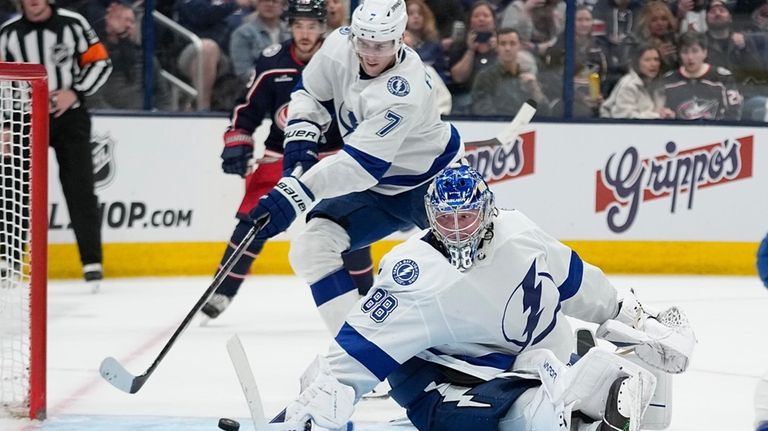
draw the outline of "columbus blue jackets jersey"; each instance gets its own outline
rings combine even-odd
[[[677,119],[688,120],[706,119],[710,120],[739,119],[742,97],[735,85],[730,71],[724,68],[710,65],[707,72],[699,78],[690,78],[686,76],[682,67],[667,73],[664,77],[664,91],[667,107],[674,111]]]
[[[282,154],[283,150],[284,128],[286,124],[288,105],[292,91],[299,81],[305,64],[296,57],[292,39],[279,44],[271,45],[265,49],[255,63],[255,72],[253,80],[249,86],[245,101],[233,109],[232,127],[245,130],[251,133],[260,125],[265,118],[271,118],[272,122],[269,134],[265,142],[267,151]],[[331,121],[323,139],[320,143],[320,151],[325,152],[337,150],[341,148],[343,144],[336,121]]]
[[[379,275],[369,294],[354,307],[331,346],[327,357],[335,377],[355,389],[358,396],[367,392],[403,363],[414,356],[483,380],[489,380],[500,373],[512,369],[517,355],[530,349],[547,348],[566,364],[575,348],[574,334],[566,315],[599,324],[616,316],[619,308],[616,291],[599,269],[581,260],[575,252],[547,234],[520,212],[501,210],[494,222],[494,236],[478,252],[478,261],[466,272],[458,272],[424,231],[396,247],[382,259]]]

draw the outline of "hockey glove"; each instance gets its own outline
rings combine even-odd
[[[318,366],[317,373],[297,399],[286,406],[286,422],[296,423],[311,420],[320,427],[327,429],[346,429],[346,425],[354,410],[355,392],[353,388],[338,381],[331,371],[326,359],[320,356],[316,360]]]
[[[258,224],[267,217],[267,222],[255,238],[259,239],[268,239],[286,230],[296,218],[298,214],[305,213],[314,200],[313,194],[297,179],[293,177],[283,177],[272,190],[262,197],[257,206],[249,213],[252,223]]]
[[[688,368],[696,341],[695,335],[683,312],[678,307],[672,307],[654,316],[649,314],[644,320],[644,324],[638,328],[632,327],[617,319],[612,319],[605,322],[598,328],[596,335],[621,347],[628,347],[633,348],[638,357],[651,366],[669,373],[682,373]]]
[[[222,162],[222,168],[225,173],[239,175],[243,177],[249,173],[249,164],[252,158],[254,149],[254,143],[251,135],[248,131],[241,129],[228,129],[224,134],[224,149],[221,154]]]
[[[283,176],[290,176],[298,165],[301,169],[301,173],[307,172],[318,161],[317,144],[310,141],[293,141],[286,144],[284,151],[283,164]]]
[[[318,144],[321,135],[319,127],[316,124],[305,121],[298,121],[288,125],[285,129],[283,168],[283,176],[287,177],[293,174],[294,170],[297,166],[301,168],[301,173],[307,172],[318,160]]]

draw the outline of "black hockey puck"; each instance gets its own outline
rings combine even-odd
[[[218,423],[218,427],[222,430],[227,431],[239,431],[240,426],[239,422],[236,421],[232,419],[226,418],[220,418]]]

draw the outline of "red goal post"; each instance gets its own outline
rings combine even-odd
[[[38,419],[45,419],[46,411],[47,255],[47,178],[49,117],[48,110],[48,84],[47,73],[43,65],[0,62],[0,101],[2,129],[2,142],[0,162],[0,415],[23,416]]]

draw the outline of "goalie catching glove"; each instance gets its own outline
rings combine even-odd
[[[267,223],[262,228],[256,237],[260,239],[268,239],[288,229],[298,215],[305,213],[314,200],[314,196],[299,179],[292,177],[282,177],[274,188],[260,199],[258,205],[250,212],[249,216],[252,222],[257,225],[266,219]]]
[[[632,347],[639,358],[651,366],[668,373],[682,373],[688,368],[696,341],[695,335],[683,312],[678,307],[672,307],[656,315],[647,313],[632,294],[622,301],[620,310],[616,318],[604,322],[598,329],[596,333],[598,337],[613,343],[620,347]]]
[[[338,381],[333,374],[327,360],[320,355],[310,367],[317,367],[311,371],[316,373],[312,379],[308,379],[308,384],[297,399],[287,405],[285,422],[298,423],[305,422],[311,419],[318,426],[327,429],[339,429],[345,427],[354,410],[355,392],[353,388]]]

